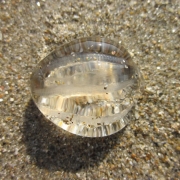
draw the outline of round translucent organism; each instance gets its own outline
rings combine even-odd
[[[89,37],[85,38],[81,38],[56,48],[52,53],[39,62],[32,74],[31,79],[31,89],[33,100],[41,112],[52,122],[63,129],[74,134],[89,137],[98,137],[111,135],[125,127],[131,119],[129,113],[134,104],[133,98],[136,92],[138,91],[140,83],[140,75],[136,65],[132,60],[128,52],[118,42],[110,40],[106,38],[98,37]]]

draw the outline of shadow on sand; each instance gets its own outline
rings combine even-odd
[[[24,137],[23,141],[26,145],[27,150],[27,154],[30,155],[31,159],[35,164],[41,168],[47,169],[51,171],[56,171],[62,169],[67,172],[75,172],[83,168],[84,170],[90,166],[94,166],[101,162],[106,155],[119,141],[119,137],[124,130],[108,137],[98,138],[90,138],[77,136],[64,131],[46,119],[37,108],[31,99],[25,111],[24,118],[23,131]]]

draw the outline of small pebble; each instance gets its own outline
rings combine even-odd
[[[13,102],[14,100],[14,98],[10,98],[10,101]]]
[[[38,4],[36,5],[40,7],[40,2],[35,3]]]

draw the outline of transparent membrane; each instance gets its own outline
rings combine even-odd
[[[39,63],[32,74],[31,79],[31,90],[33,99],[40,111],[52,122],[65,130],[78,135],[90,137],[98,137],[110,135],[120,130],[126,126],[131,119],[129,113],[134,105],[133,97],[139,88],[140,80],[140,75],[136,66],[133,62],[129,54],[119,43],[105,38],[97,37],[91,37],[87,38],[81,38],[59,47]]]

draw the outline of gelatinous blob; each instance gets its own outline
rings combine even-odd
[[[32,74],[31,79],[31,86],[32,96],[36,104],[42,113],[50,120],[58,126],[72,133],[83,136],[91,137],[108,136],[124,128],[131,119],[128,114],[134,104],[133,100],[133,96],[139,88],[140,80],[139,72],[136,66],[133,62],[128,52],[121,46],[118,43],[108,39],[99,37],[89,37],[75,40],[58,48],[40,62]]]

